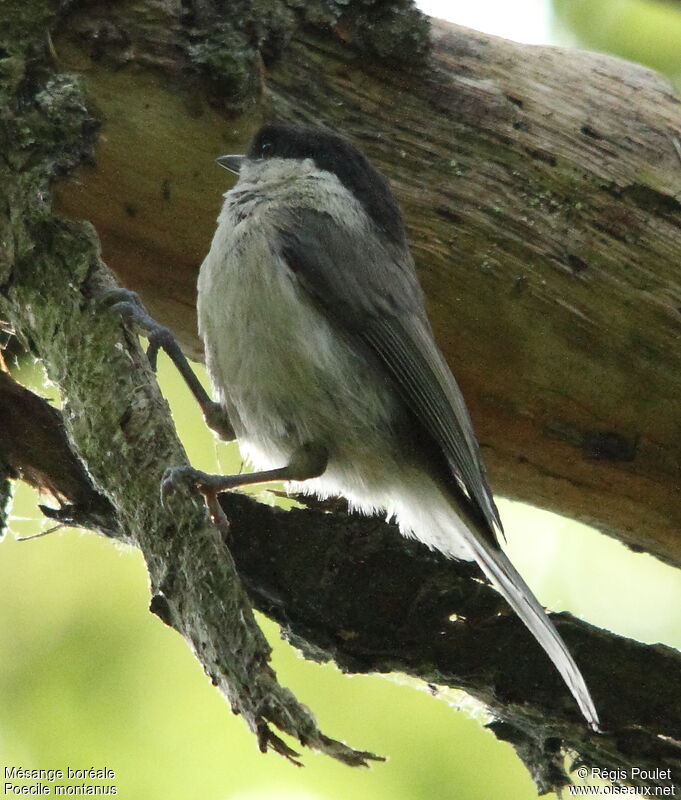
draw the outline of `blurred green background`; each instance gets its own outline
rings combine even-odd
[[[149,594],[144,566],[138,552],[79,531],[64,530],[30,541],[15,541],[49,527],[36,516],[36,496],[19,485],[9,534],[0,547],[0,765],[45,768],[108,767],[116,771],[117,796],[129,800],[345,800],[409,800],[528,799],[536,796],[533,783],[511,748],[484,730],[485,711],[463,695],[439,701],[401,677],[346,677],[333,667],[307,663],[278,638],[277,626],[261,620],[275,649],[274,664],[282,681],[313,709],[324,731],[359,747],[389,756],[388,763],[354,771],[307,752],[302,770],[273,755],[261,756],[243,722],[232,715],[179,636],[147,612]],[[645,555],[634,555],[617,543],[585,527],[535,509],[502,501],[500,505],[508,534],[510,555],[544,604],[553,609],[566,609],[596,624],[646,642],[660,641],[681,649],[681,574]],[[523,18],[536,39],[617,53],[664,71],[678,81],[681,76],[681,3],[639,0],[555,0],[528,0],[511,4],[515,27]],[[216,443],[172,369],[162,359],[161,380],[194,465],[209,470],[233,468],[238,456],[227,446]],[[488,7],[498,35],[515,35],[503,29],[502,6],[491,2],[450,3],[434,13],[470,25],[466,12]],[[27,385],[36,380],[36,371],[23,366],[19,375]],[[55,389],[40,385],[40,392],[57,401]]]
[[[643,64],[666,74],[677,88],[681,88],[681,3],[677,0],[553,0],[552,9],[554,13],[552,28],[554,40],[560,44],[573,44],[582,48],[610,53]]]

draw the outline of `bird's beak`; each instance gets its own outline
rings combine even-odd
[[[246,157],[243,155],[222,155],[215,160],[221,166],[231,172],[238,175],[241,167]]]

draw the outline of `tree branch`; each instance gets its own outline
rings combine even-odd
[[[78,517],[80,525],[113,534],[107,527],[113,519],[114,509],[94,488],[85,470],[71,450],[63,425],[61,414],[46,402],[14,381],[9,373],[0,371],[0,461],[5,467],[5,474],[12,478],[21,478],[35,488],[51,493],[62,504],[57,518],[66,519],[71,515]]]
[[[176,438],[167,404],[160,396],[151,370],[134,336],[121,331],[120,320],[97,307],[97,300],[114,282],[98,259],[96,243],[86,227],[52,221],[41,228],[43,235],[49,231],[49,249],[34,247],[32,268],[18,264],[3,288],[2,311],[11,319],[18,335],[41,359],[65,401],[64,423],[69,439],[102,496],[99,506],[110,510],[102,527],[105,532],[138,547],[145,557],[151,584],[151,611],[184,636],[211,679],[229,701],[234,712],[242,715],[258,738],[262,751],[270,748],[294,760],[297,754],[268,727],[270,722],[302,743],[351,765],[364,765],[373,755],[350,748],[325,736],[317,727],[311,714],[288,690],[280,686],[269,664],[270,648],[256,624],[229,551],[210,522],[200,496],[183,499],[167,510],[161,506],[158,487],[165,466],[186,463],[185,453]],[[92,525],[92,519],[80,503],[52,516]],[[53,477],[46,472],[44,484],[66,487],[60,471]],[[38,472],[27,461],[28,451],[21,452],[25,473]],[[43,417],[56,419],[58,413],[42,406]],[[89,481],[78,489],[91,492]],[[39,399],[32,397],[32,407],[39,407]]]

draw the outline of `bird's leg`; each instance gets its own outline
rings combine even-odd
[[[204,496],[214,521],[224,530],[228,527],[228,522],[217,500],[217,494],[242,486],[277,481],[305,481],[322,475],[328,465],[328,453],[325,447],[311,443],[303,445],[294,452],[288,464],[284,467],[250,473],[231,475],[216,475],[203,472],[187,465],[168,468],[165,472],[161,484],[161,496],[164,503],[170,493],[187,484],[196,486]]]
[[[213,430],[225,441],[233,441],[236,435],[225,411],[220,404],[212,401],[194,373],[171,331],[154,320],[147,311],[136,292],[122,288],[109,291],[103,298],[103,303],[126,319],[138,325],[144,332],[149,342],[147,354],[152,369],[156,371],[158,350],[163,349],[173,362],[200,406],[207,424]]]

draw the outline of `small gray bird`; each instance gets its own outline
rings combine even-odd
[[[488,484],[477,443],[461,392],[434,340],[405,235],[400,209],[388,183],[348,141],[323,129],[267,124],[256,135],[246,156],[222,156],[217,162],[239,175],[237,185],[227,193],[210,250],[202,266],[198,284],[199,329],[205,345],[206,363],[219,403],[226,410],[243,454],[260,472],[238,476],[204,476],[204,488],[221,490],[242,484],[283,478],[293,489],[323,497],[343,495],[353,508],[368,514],[384,510],[396,520],[402,533],[457,559],[474,560],[540,643],[559,671],[591,726],[598,730],[598,716],[583,677],[554,626],[523,579],[498,545],[502,525]]]

